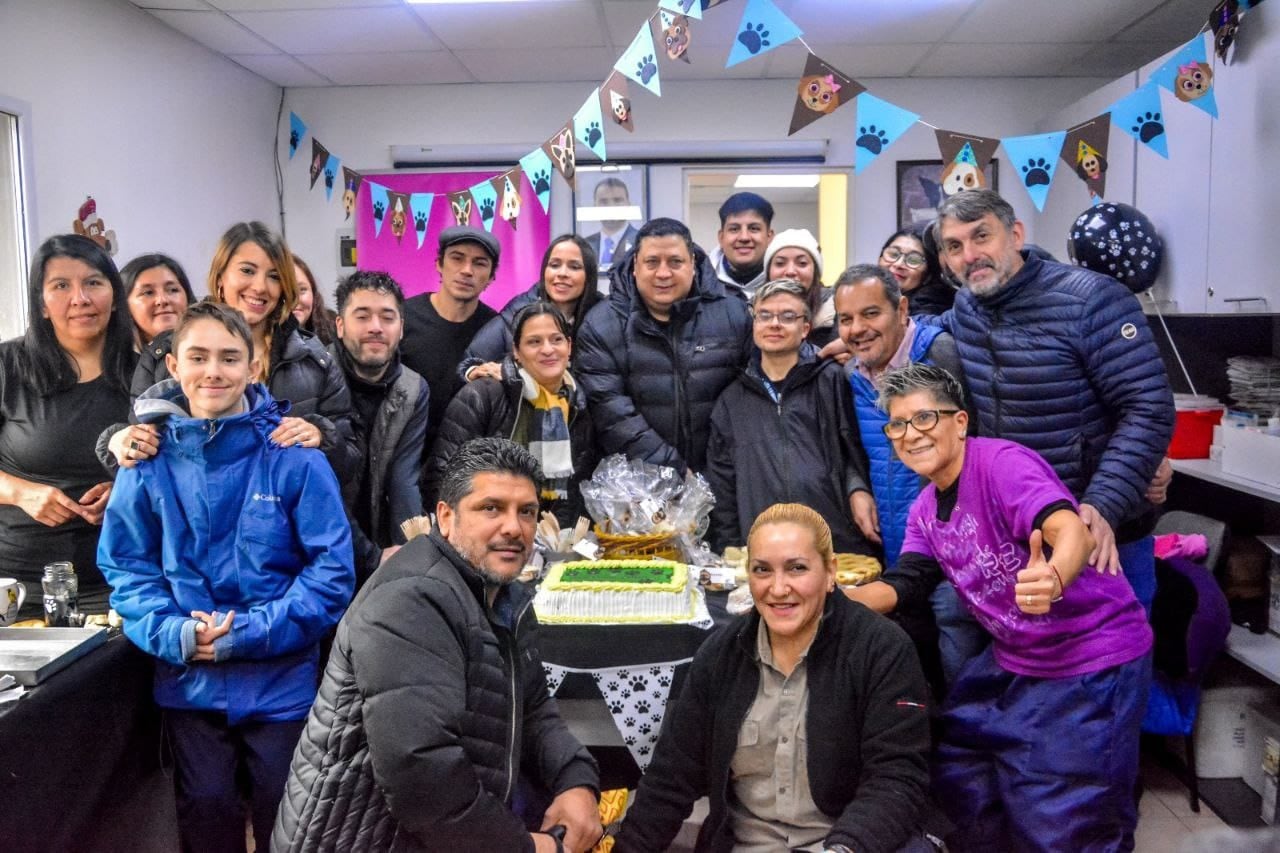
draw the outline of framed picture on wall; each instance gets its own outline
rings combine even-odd
[[[607,271],[633,247],[637,230],[647,218],[647,167],[635,165],[578,167],[573,202],[575,231],[586,238],[596,252],[601,272]]]
[[[933,220],[936,215],[936,209],[943,199],[942,172],[943,160],[908,160],[897,162],[897,220],[899,228],[907,228],[924,224]],[[998,191],[998,160],[992,159],[983,171],[988,188]]]

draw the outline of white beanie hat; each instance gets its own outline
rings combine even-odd
[[[768,271],[773,257],[778,251],[784,248],[800,248],[806,251],[814,260],[815,272],[814,282],[821,283],[823,262],[818,243],[812,234],[806,229],[788,229],[777,233],[769,245],[764,257],[764,268],[768,280]]]

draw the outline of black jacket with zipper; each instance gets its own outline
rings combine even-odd
[[[320,689],[294,756],[272,838],[271,851],[530,851],[535,848],[523,821],[512,810],[512,796],[520,773],[552,797],[577,786],[599,792],[596,763],[564,725],[549,694],[535,642],[537,623],[531,606],[532,591],[519,582],[501,588],[492,607],[486,606],[483,580],[435,530],[428,537],[417,537],[376,570],[342,619]]]
[[[753,353],[750,364],[720,396],[712,413],[705,474],[716,498],[708,539],[717,552],[730,545],[745,545],[747,533],[758,513],[778,502],[803,503],[818,512],[829,524],[837,552],[871,554],[875,547],[863,537],[853,520],[848,498],[858,486],[865,488],[866,464],[853,411],[851,392],[839,364],[819,359],[813,346],[804,344],[798,362],[783,381],[773,384],[780,397],[776,403],[767,391],[758,351]]]
[[[711,412],[716,400],[746,363],[751,341],[751,317],[741,296],[726,291],[702,249],[695,247],[694,261],[696,271],[689,295],[672,306],[669,323],[658,322],[648,311],[635,287],[632,252],[615,269],[609,298],[589,311],[576,340],[575,375],[585,388],[603,453],[618,453],[678,470],[704,470]]]
[[[899,849],[918,828],[927,799],[930,738],[926,687],[912,643],[900,628],[837,591],[827,595],[822,619],[806,657],[808,691],[806,761],[813,802],[834,821],[826,845],[842,844],[861,853],[890,853]],[[734,846],[731,765],[743,722],[757,694],[760,675],[756,646],[760,615],[754,610],[718,630],[697,652],[679,698],[668,709],[660,740],[616,841],[615,853],[650,853],[667,849],[698,798],[708,796],[711,806],[697,838],[696,852],[730,853]]]

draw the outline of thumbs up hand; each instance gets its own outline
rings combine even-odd
[[[1029,542],[1030,556],[1026,567],[1018,572],[1014,589],[1016,606],[1023,612],[1032,615],[1044,614],[1049,612],[1052,599],[1061,594],[1056,573],[1043,555],[1043,534],[1037,529],[1032,532]]]

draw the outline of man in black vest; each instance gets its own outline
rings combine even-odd
[[[395,280],[385,273],[360,271],[340,282],[336,294],[338,339],[331,347],[344,373],[352,396],[355,426],[363,451],[363,462],[357,480],[344,488],[353,519],[353,540],[358,583],[368,577],[388,555],[405,542],[399,523],[423,513],[418,481],[429,410],[429,390],[422,376],[400,363],[399,348],[403,333],[403,293]]]

